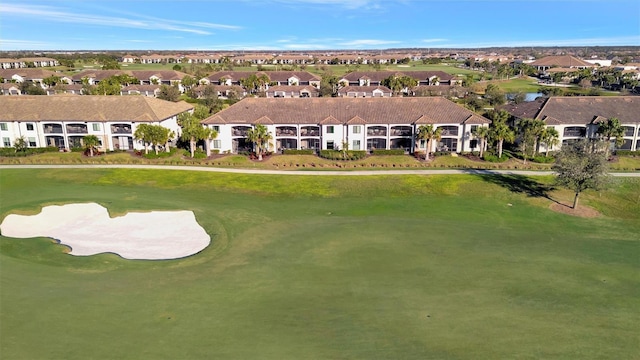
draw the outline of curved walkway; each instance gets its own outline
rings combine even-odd
[[[352,171],[346,170],[341,171],[295,170],[277,170],[243,169],[194,166],[145,165],[123,165],[118,164],[110,165],[107,164],[103,165],[0,165],[0,169],[87,169],[143,169],[166,170],[193,171],[246,174],[280,175],[315,176],[359,176],[382,175],[448,175],[455,174],[508,175],[541,176],[553,175],[553,171],[511,170],[455,169],[428,169],[418,170],[414,169],[404,170],[356,170]],[[640,172],[618,172],[609,174],[612,176],[621,177],[640,177]]]

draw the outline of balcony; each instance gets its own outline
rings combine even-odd
[[[368,128],[367,129],[367,136],[386,136],[387,134],[387,128],[385,127],[370,127]]]
[[[438,128],[442,129],[441,136],[458,136],[458,134],[459,128],[456,126],[443,126]]]
[[[411,137],[412,135],[412,129],[409,127],[395,127],[390,130],[390,136],[407,137]]]
[[[44,124],[44,133],[47,134],[62,134],[63,132],[63,130],[62,125],[58,124]]]
[[[300,131],[300,135],[303,136],[319,137],[320,135],[320,129],[317,127],[302,127]]]
[[[118,124],[114,125],[111,125],[111,133],[114,134],[131,134],[132,132],[131,126],[127,124]]]
[[[582,127],[569,127],[564,129],[563,133],[563,137],[584,137],[586,134],[586,128]]]
[[[86,134],[88,133],[86,124],[69,124],[67,125],[66,126],[66,132],[69,134]]]
[[[624,136],[627,137],[633,137],[635,132],[635,128],[633,127],[625,126],[624,129]]]
[[[233,127],[232,130],[232,136],[241,137],[246,137],[249,129],[251,128],[247,127]]]
[[[276,136],[297,136],[297,129],[294,127],[277,127],[276,130]]]

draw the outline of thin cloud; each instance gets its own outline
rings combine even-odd
[[[209,31],[204,30],[201,28],[212,29],[210,28],[225,29],[240,29],[234,26],[199,22],[185,22],[139,16],[139,19],[85,14],[61,11],[51,7],[39,6],[3,5],[0,9],[0,14],[32,17],[36,17],[41,20],[46,19],[58,22],[116,27],[133,28],[153,30],[165,30],[189,33],[203,35],[212,35]]]
[[[440,38],[435,38],[433,39],[424,39],[420,41],[423,43],[430,43],[443,42],[448,41],[448,39]]]
[[[360,40],[356,40],[345,42],[340,43],[339,45],[346,46],[373,46],[382,45],[397,44],[401,42],[397,41],[382,40],[370,39],[362,39]]]
[[[0,39],[0,50],[11,50],[34,49],[46,49],[55,48],[56,45],[48,42],[33,41],[29,40],[9,39]]]
[[[476,48],[499,47],[538,47],[561,46],[602,46],[603,43],[612,46],[636,46],[640,45],[640,36],[623,36],[619,37],[597,38],[569,39],[541,40],[511,41],[485,43],[457,43],[439,44],[435,47],[450,48]]]

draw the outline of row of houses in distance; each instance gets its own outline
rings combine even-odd
[[[58,92],[78,94],[82,93],[82,85],[96,85],[108,78],[118,75],[128,75],[138,80],[136,84],[123,84],[122,95],[140,94],[148,96],[157,96],[161,85],[176,85],[181,92],[187,91],[181,82],[188,74],[174,70],[86,70],[70,75],[43,69],[5,69],[0,71],[2,93],[6,95],[20,95],[18,83],[31,82],[46,90],[50,87],[43,81],[49,77],[59,77],[59,86],[49,90],[49,95]],[[197,81],[201,85],[215,85],[219,96],[224,97],[233,91],[240,99],[253,91],[245,87],[244,80],[252,76],[263,80],[261,91],[268,97],[318,97],[321,80],[319,76],[306,71],[218,71]],[[422,87],[447,86],[456,86],[461,84],[461,79],[442,71],[361,71],[347,73],[338,80],[340,86],[338,96],[354,97],[393,96],[391,90],[383,85],[386,78],[407,76],[415,79],[417,87],[405,91],[418,92]]]
[[[31,57],[27,58],[0,58],[0,68],[3,69],[35,68],[42,67],[51,67],[58,66],[59,64],[58,60],[52,58],[42,57]]]
[[[292,149],[343,149],[346,145],[350,150],[401,149],[408,153],[424,151],[426,144],[416,141],[415,136],[420,126],[428,124],[442,129],[442,137],[430,150],[460,153],[479,150],[479,140],[473,136],[474,128],[490,126],[490,120],[442,97],[396,98],[321,98],[305,99],[246,98],[203,120],[201,124],[217,131],[218,136],[202,144],[207,152],[234,153],[250,150],[247,131],[259,124],[266,126],[273,138],[270,144],[271,150]],[[143,145],[134,139],[135,130],[140,123],[150,123],[164,126],[174,131],[176,138],[181,134],[176,120],[179,113],[193,111],[193,106],[184,102],[175,103],[141,96],[26,96],[14,97],[0,96],[0,147],[13,147],[16,138],[24,137],[30,147],[56,146],[65,149],[80,146],[83,136],[96,135],[101,140],[101,150],[123,150],[142,149]],[[624,144],[619,148],[640,152],[640,97],[626,96],[609,97],[554,97],[506,109],[516,118],[533,118],[542,120],[548,127],[554,127],[559,133],[559,144],[549,149],[556,150],[568,142],[585,137],[595,137],[599,122],[616,116],[624,127]],[[543,143],[540,150],[547,150]]]

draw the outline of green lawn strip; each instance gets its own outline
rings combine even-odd
[[[102,358],[189,358],[262,359],[307,358],[348,359],[431,358],[632,358],[637,352],[639,282],[637,258],[640,209],[635,197],[640,191],[639,179],[620,179],[604,192],[585,192],[583,201],[599,209],[606,217],[585,220],[548,211],[549,200],[526,192],[550,185],[552,178],[509,177],[493,180],[474,175],[341,177],[263,176],[111,169],[67,170],[1,170],[0,177],[1,217],[15,210],[33,213],[42,204],[95,201],[107,206],[113,215],[136,210],[194,210],[199,223],[213,236],[213,246],[190,258],[168,261],[128,261],[111,254],[74,258],[46,239],[29,240],[0,237],[0,348],[4,357],[49,359]],[[555,199],[565,195],[563,191],[551,190],[546,194]]]

